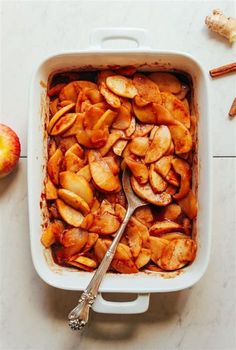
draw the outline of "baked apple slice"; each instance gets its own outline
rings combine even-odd
[[[56,202],[57,208],[60,214],[64,221],[70,225],[75,227],[79,227],[81,224],[84,218],[83,214],[79,211],[69,206],[63,201],[61,199],[57,199]]]
[[[149,174],[148,169],[146,165],[140,162],[134,160],[132,157],[128,156],[124,158],[124,159],[127,165],[138,182],[140,185],[147,183],[148,181]]]
[[[183,198],[187,195],[190,190],[191,186],[191,168],[189,164],[185,161],[182,159],[178,158],[174,158],[172,161],[172,165],[177,174],[179,174],[181,178],[179,191],[172,196],[177,200],[179,200]]]
[[[59,176],[60,168],[63,158],[63,154],[60,148],[58,148],[48,161],[47,168],[48,174],[53,184],[58,185],[59,183]]]
[[[106,78],[106,84],[109,89],[115,94],[119,96],[129,98],[133,98],[138,93],[136,88],[132,80],[126,77],[119,75],[114,75]]]
[[[79,157],[75,154],[69,150],[68,150],[65,155],[63,161],[63,167],[62,165],[63,170],[67,170],[73,172],[78,172],[84,165],[84,161]]]
[[[149,232],[147,226],[136,218],[137,217],[132,216],[129,221],[128,226],[127,224],[126,231],[127,235],[129,235],[133,236],[138,235],[141,237],[143,246],[146,246],[149,240]]]
[[[159,265],[158,263],[160,258],[161,258],[164,248],[169,244],[169,241],[164,239],[165,238],[153,237],[155,236],[150,236],[150,243],[151,255],[151,259],[154,263]]]
[[[189,129],[190,127],[190,116],[188,110],[185,105],[184,103],[171,93],[165,92],[166,93],[161,93],[162,101],[163,105],[171,114],[174,118],[175,119],[182,123],[185,127]]]
[[[66,247],[76,246],[76,253],[80,252],[82,250],[86,243],[87,243],[89,234],[85,231],[78,228],[72,228],[64,231],[62,240],[62,244],[65,248]]]
[[[127,137],[129,137],[133,135],[136,129],[136,122],[135,117],[132,117],[128,128],[125,131],[126,138]]]
[[[120,156],[122,156],[122,154],[124,150],[127,145],[128,141],[126,140],[119,140],[114,144],[113,148],[113,152],[117,155]]]
[[[110,133],[106,142],[104,146],[99,150],[101,155],[104,156],[108,153],[115,143],[123,136],[123,132],[121,131],[115,131],[111,133]]]
[[[139,197],[148,202],[158,206],[165,206],[169,204],[172,200],[171,195],[166,193],[167,192],[163,192],[160,194],[155,194],[152,189],[148,182],[144,185],[140,185],[133,175],[131,178],[131,184],[134,191]]]
[[[90,182],[92,177],[91,174],[89,164],[86,165],[80,169],[77,173],[77,175],[83,176],[88,182]]]
[[[171,162],[173,158],[173,156],[164,156],[158,160],[155,164],[155,169],[164,179],[167,176],[170,170],[172,165]]]
[[[138,92],[138,96],[143,100],[149,102],[161,103],[163,101],[162,100],[159,88],[155,83],[146,76],[142,74],[135,74],[133,80],[133,82]]]
[[[101,191],[108,192],[112,192],[117,190],[120,186],[120,182],[118,177],[113,174],[107,163],[101,156],[98,152],[90,150],[88,154],[88,159],[92,178],[95,184]]]
[[[73,192],[66,189],[59,189],[58,192],[58,196],[67,204],[74,208],[79,210],[85,215],[89,213],[90,211],[90,209],[86,201],[81,197]]]
[[[73,192],[84,199],[90,208],[93,202],[93,192],[88,181],[84,178],[86,177],[81,176],[69,171],[65,171],[60,173],[59,177],[61,186],[66,189]]]
[[[104,112],[104,113],[98,120],[93,127],[94,130],[104,129],[106,127],[110,127],[117,115],[117,113],[109,109]]]
[[[129,145],[130,149],[131,152],[136,155],[142,157],[144,157],[147,152],[147,151],[149,147],[149,138],[147,137],[134,137],[131,141]]]
[[[149,231],[151,235],[159,236],[165,233],[176,231],[183,231],[183,227],[177,223],[169,220],[165,220],[167,221],[160,221],[156,222],[153,226],[150,227]]]
[[[50,222],[46,228],[43,231],[41,238],[41,243],[47,248],[49,248],[56,240],[56,236],[62,235],[64,228],[64,226],[62,222],[58,220],[57,220],[53,222]]]
[[[181,268],[187,264],[188,263],[193,261],[195,257],[196,253],[196,242],[193,240],[189,238],[184,238],[179,239],[174,239],[169,242],[164,248],[162,252],[161,258],[158,260],[158,264],[162,269],[170,271],[176,270]]]
[[[93,222],[91,226],[87,229],[91,232],[92,232],[104,235],[109,235],[114,233],[118,230],[120,226],[120,222],[117,216],[112,214],[108,212],[106,212],[102,214],[98,213],[99,214],[94,213],[93,216]]]
[[[56,122],[51,130],[50,134],[54,136],[59,135],[64,133],[69,129],[70,129],[75,122],[77,118],[77,117],[76,113],[69,113],[63,116]]]
[[[168,127],[164,125],[161,125],[157,130],[151,143],[145,156],[145,163],[152,163],[156,161],[162,157],[168,150],[170,146],[171,142],[171,135]]]
[[[163,217],[168,220],[175,220],[179,217],[182,212],[180,205],[173,203],[170,204],[164,208],[163,209]]]
[[[142,106],[138,106],[133,99],[133,105],[132,103],[134,113],[138,120],[143,123],[152,124],[156,124],[157,122],[157,114],[155,108],[153,108],[153,103],[149,103],[148,105]]]
[[[46,199],[48,200],[52,200],[57,199],[57,189],[48,176],[45,183],[45,191]]]
[[[168,125],[171,135],[175,148],[175,152],[176,154],[185,153],[189,152],[192,148],[193,144],[192,137],[188,129],[181,123],[176,120],[175,123],[175,125]]]
[[[131,115],[130,110],[124,105],[120,105],[122,106],[118,109],[117,110],[117,116],[114,121],[112,125],[114,129],[115,128],[120,130],[124,130],[128,128],[130,124],[132,116]]]
[[[149,174],[149,181],[151,186],[154,193],[162,193],[167,187],[167,183],[155,170],[155,165],[153,164],[150,165]]]
[[[181,208],[186,215],[191,219],[194,219],[197,215],[197,211],[198,209],[197,204],[197,200],[195,195],[191,189],[186,196],[180,200],[178,200],[178,203]]]
[[[85,256],[79,255],[78,257],[74,258],[74,257],[68,261],[67,262],[68,264],[79,268],[86,271],[91,272],[97,267],[97,262],[94,260]]]
[[[62,108],[55,114],[54,115],[50,120],[47,128],[48,133],[50,134],[52,129],[56,123],[62,116],[68,112],[73,108],[74,108],[75,104],[76,103],[70,103],[70,104]]]
[[[181,91],[181,83],[176,77],[176,76],[170,73],[164,72],[153,72],[155,73],[151,73],[148,77],[157,84],[161,92],[165,92],[178,93]]]
[[[137,267],[139,269],[143,267],[150,261],[151,257],[151,250],[146,248],[142,248],[140,251],[140,252],[135,261],[135,264]]]

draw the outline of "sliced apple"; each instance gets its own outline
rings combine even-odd
[[[196,255],[196,242],[193,240],[189,238],[183,238],[179,239],[174,239],[169,242],[164,248],[161,257],[158,262],[158,264],[162,269],[166,270],[171,271],[179,269],[184,266],[188,263],[193,261]]]
[[[84,89],[85,88],[95,88],[98,86],[94,83],[89,81],[75,81],[68,83],[61,91],[59,97],[61,101],[64,100],[70,100],[74,102],[76,102],[78,94],[79,94],[80,90]]]
[[[81,158],[82,157],[84,156],[84,151],[82,147],[77,143],[75,144],[74,144],[67,150],[65,154],[69,153],[73,153],[77,156]]]
[[[54,99],[54,100],[50,102],[49,107],[50,112],[52,116],[56,114],[58,110],[58,103],[59,99],[58,98]]]
[[[171,168],[167,175],[165,179],[166,179],[167,182],[174,186],[178,187],[180,184],[179,177],[177,173],[172,169]]]
[[[72,103],[62,108],[55,114],[54,115],[50,120],[47,128],[48,133],[50,134],[53,128],[56,123],[62,116],[68,112],[73,108],[74,108],[75,104],[76,103]]]
[[[70,225],[75,227],[79,227],[81,224],[84,218],[84,217],[81,212],[78,211],[64,203],[61,199],[57,199],[56,202],[57,208],[60,214],[64,221]]]
[[[143,123],[156,124],[157,122],[157,114],[155,110],[155,108],[153,108],[153,103],[151,103],[145,106],[141,106],[143,107],[137,105],[133,99],[133,105],[132,103],[134,113],[138,120],[142,122]]]
[[[159,265],[158,263],[160,258],[161,258],[164,248],[169,244],[169,241],[164,239],[164,238],[155,237],[151,236],[150,239],[151,258],[151,259],[154,263]]]
[[[115,215],[115,212],[114,205],[111,203],[106,199],[105,199],[101,202],[99,214],[104,215],[102,214],[109,213],[113,215]]]
[[[151,73],[148,77],[157,84],[161,92],[165,92],[178,93],[181,91],[181,83],[176,77],[176,76],[170,73],[162,72],[153,72],[155,73]]]
[[[64,137],[64,135],[60,135],[62,136],[56,136],[55,139],[58,140],[58,142],[57,140],[58,145],[64,154],[70,147],[71,147],[78,142],[77,141],[77,140],[75,136]]]
[[[166,151],[166,156],[171,155],[173,155],[175,152],[175,150],[173,141],[172,140],[169,148],[167,152]]]
[[[48,158],[52,158],[51,157],[55,152],[57,148],[57,147],[56,143],[54,139],[50,139],[48,145]]]
[[[135,261],[135,264],[138,269],[142,268],[143,267],[150,261],[151,257],[151,250],[146,248],[142,248],[140,251],[140,252]]]
[[[50,97],[52,97],[59,94],[62,89],[66,84],[64,83],[59,83],[55,85],[48,90],[47,95]]]
[[[118,140],[113,146],[113,151],[116,155],[121,156],[122,156],[122,154],[128,142],[129,141],[123,140]]]
[[[149,239],[149,232],[147,226],[143,223],[138,220],[137,219],[136,217],[132,216],[130,219],[128,224],[126,228],[126,234],[132,236],[134,236],[139,235],[142,240],[142,245],[146,245],[148,243]]]
[[[76,135],[79,131],[84,129],[83,125],[84,121],[84,113],[75,113],[76,115],[77,116],[75,121],[69,129],[65,132],[63,132],[63,137],[66,137]]]
[[[106,101],[111,107],[115,108],[119,108],[121,107],[121,103],[119,97],[107,88],[107,87],[103,82],[100,86],[100,91],[101,93],[104,97]]]
[[[97,267],[97,265],[96,261],[92,259],[85,256],[79,255],[76,259],[70,260],[70,264],[71,262],[75,263],[74,262],[78,263],[78,265],[74,265],[84,269],[90,271],[90,269],[93,269]]]
[[[120,171],[119,165],[118,165],[116,160],[115,160],[114,156],[105,156],[107,157],[103,157],[103,159],[108,165],[110,169],[114,175],[118,175]]]
[[[99,105],[101,104],[94,104],[96,105],[91,105],[84,113],[84,122],[83,124],[85,128],[92,129],[97,122],[104,113],[105,111],[106,110]]]
[[[185,153],[189,152],[192,148],[192,143],[193,145],[192,138],[192,137],[188,129],[181,123],[177,121],[176,120],[175,125],[169,125],[169,129],[171,134],[172,139],[174,143],[175,148],[175,152],[176,154]]]
[[[176,231],[183,231],[183,227],[174,221],[167,220],[165,221],[160,221],[156,222],[153,226],[150,227],[149,231],[151,235],[159,236],[165,233]]]
[[[148,182],[149,172],[148,174],[148,169],[146,165],[140,162],[134,160],[132,157],[129,156],[124,158],[127,165],[138,182],[140,185],[144,184]]]
[[[88,181],[82,176],[81,176],[69,171],[65,171],[60,173],[59,177],[60,179],[60,183],[62,187],[73,192],[84,199],[90,208],[93,202],[93,192]]]
[[[152,129],[149,136],[149,140],[152,141],[154,138],[155,134],[159,127],[160,126],[155,125]]]
[[[179,200],[183,198],[189,193],[191,185],[191,168],[189,164],[185,161],[182,159],[178,158],[174,158],[172,161],[172,165],[177,174],[179,174],[181,178],[180,187],[179,191],[172,196],[177,200]]]
[[[107,140],[106,144],[101,148],[100,149],[100,154],[103,156],[105,156],[110,150],[117,141],[122,137],[123,133],[120,131],[117,131],[110,133]]]
[[[50,134],[53,135],[53,136],[62,134],[72,127],[72,126],[75,122],[77,117],[76,113],[69,113],[63,116],[56,122],[51,130]]]
[[[155,194],[152,189],[148,182],[146,185],[140,185],[137,181],[133,175],[131,178],[131,184],[134,191],[139,197],[148,202],[154,204],[158,206],[164,206],[168,205],[171,201],[171,195],[170,195],[165,192],[160,193],[162,194]]]
[[[107,163],[104,161],[99,153],[94,151],[89,151],[88,155],[88,159],[91,173],[93,180],[96,186],[102,191],[108,192],[112,192],[116,190],[120,186],[120,182],[118,176],[114,176]]]
[[[162,104],[153,103],[152,106],[152,111],[153,115],[155,115],[156,124],[161,125],[163,124],[168,126],[173,124],[174,125],[176,120],[174,118],[168,110],[169,109],[165,108]]]
[[[121,273],[136,273],[139,271],[138,270],[131,258],[131,252],[129,251],[129,247],[121,243],[119,243],[117,247],[117,249],[114,258],[112,262],[112,267],[117,271]]]
[[[139,95],[136,95],[134,98],[135,104],[140,107],[143,107],[149,104],[151,102],[149,101],[148,101],[143,98]]]
[[[180,200],[178,200],[178,203],[181,208],[186,215],[191,219],[194,219],[197,215],[198,206],[197,205],[197,200],[195,195],[191,189],[186,196]]]
[[[100,203],[97,198],[94,198],[94,199],[91,209],[91,213],[95,213],[100,207]]]
[[[85,231],[78,228],[72,228],[64,231],[62,241],[63,246],[65,247],[69,247],[74,246],[76,245],[77,249],[76,248],[76,253],[80,252],[87,242],[88,240],[88,232]]]
[[[93,127],[94,130],[102,129],[106,127],[110,127],[113,122],[113,121],[117,115],[117,113],[109,109],[108,109],[98,120]]]
[[[145,155],[147,151],[149,146],[149,141],[148,137],[136,137],[132,139],[130,143],[130,151],[134,154],[141,157],[145,156]]]
[[[142,247],[142,240],[141,236],[138,231],[138,230],[135,229],[136,225],[135,226],[131,224],[129,224],[125,232],[126,233],[126,237],[128,240],[128,244],[130,248],[133,257],[137,257],[139,254]]]
[[[171,93],[165,92],[166,93],[161,93],[162,101],[163,105],[171,114],[174,118],[175,119],[182,123],[185,127],[189,129],[190,127],[190,116],[188,110],[185,105],[184,103]]]
[[[52,182],[56,185],[58,185],[59,181],[59,176],[60,168],[63,158],[63,154],[60,148],[58,148],[48,161],[47,168],[48,174]]]
[[[92,104],[94,104],[99,103],[104,101],[104,97],[101,94],[97,88],[93,88],[95,89],[87,89],[85,92],[86,97],[90,100]]]
[[[165,192],[171,195],[174,195],[177,191],[177,187],[174,186],[170,184],[168,184],[168,185]]]
[[[88,252],[95,244],[99,236],[97,233],[93,233],[92,232],[88,233],[88,239],[86,245],[85,245],[83,250],[84,252]]]
[[[136,209],[134,214],[138,221],[139,221],[143,224],[149,228],[152,224],[154,220],[154,217],[151,209],[150,206],[143,206],[145,207],[140,207]]]
[[[66,170],[74,172],[78,172],[84,165],[84,161],[79,157],[73,153],[69,150],[68,150],[65,155],[63,161],[63,170]]]
[[[157,130],[151,143],[145,156],[145,163],[151,163],[156,161],[162,157],[166,152],[169,149],[171,141],[171,135],[169,130],[167,126],[163,125],[161,125]]]
[[[94,248],[94,252],[96,257],[99,262],[101,262],[108,249],[110,244],[111,244],[111,240],[98,238],[95,244]]]
[[[80,169],[77,173],[77,175],[83,176],[88,182],[90,182],[92,177],[91,174],[89,164],[86,165]]]
[[[133,80],[133,82],[138,92],[138,94],[141,98],[142,99],[149,102],[161,103],[162,100],[159,88],[155,83],[146,76],[142,74],[135,74]]]
[[[118,218],[120,222],[123,222],[124,219],[126,214],[126,210],[121,204],[117,203],[115,205],[115,214]]]
[[[155,169],[163,178],[167,178],[166,177],[170,170],[172,165],[171,162],[173,158],[173,156],[165,156],[161,158],[155,163]]]
[[[163,217],[168,220],[172,220],[172,221],[177,219],[180,215],[182,211],[180,206],[177,204],[171,203],[173,204],[170,204],[164,208],[163,209]]]
[[[134,134],[136,127],[136,122],[135,117],[132,117],[128,128],[125,130],[125,134],[128,138],[129,137]]]
[[[108,139],[109,135],[109,131],[107,126],[101,129],[87,130],[86,131],[92,143],[92,148],[99,148],[104,147]]]
[[[122,106],[118,109],[117,110],[117,116],[114,121],[112,125],[114,129],[115,128],[120,130],[124,130],[128,128],[130,124],[132,116],[131,115],[130,110],[124,105],[120,105]]]
[[[175,95],[178,99],[183,100],[185,98],[186,98],[187,95],[190,90],[190,89],[189,85],[182,83],[181,86],[181,90],[177,93]]]
[[[125,77],[120,75],[114,75],[106,78],[106,84],[111,91],[115,94],[122,97],[133,98],[136,94],[137,96],[137,90],[131,79]]]
[[[50,179],[50,177],[47,177],[45,184],[45,191],[46,199],[48,200],[52,200],[57,199],[57,189],[53,183]]]
[[[48,225],[43,231],[41,238],[41,243],[47,248],[49,248],[56,240],[56,236],[62,234],[64,229],[64,226],[62,222],[58,220],[57,221],[51,222]]]
[[[80,144],[86,147],[87,148],[92,148],[93,146],[93,144],[90,137],[86,131],[84,130],[78,130],[76,134],[76,138],[79,144]]]
[[[162,193],[167,187],[167,183],[155,170],[155,165],[153,164],[150,165],[149,174],[149,181],[151,186],[154,193]]]
[[[116,216],[108,212],[103,213],[105,214],[97,214],[95,213],[93,214],[94,216],[92,225],[89,227],[89,231],[92,232],[99,233],[97,234],[109,235],[114,233],[118,230],[120,226],[120,222]]]
[[[90,209],[87,203],[84,199],[73,192],[66,189],[59,189],[58,192],[58,196],[67,204],[74,208],[79,210],[85,215],[89,213],[90,211]]]
[[[149,134],[153,128],[154,125],[152,124],[141,124],[136,122],[136,128],[134,134],[133,132],[133,137],[143,137]]]

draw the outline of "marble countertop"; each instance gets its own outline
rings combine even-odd
[[[29,242],[29,234],[27,206],[27,120],[29,83],[33,72],[38,64],[48,55],[62,51],[85,49],[89,44],[89,34],[94,27],[142,27],[150,32],[151,46],[156,49],[185,51],[195,56],[202,64],[206,72],[211,68],[232,62],[236,55],[236,44],[232,46],[215,34],[208,31],[204,24],[204,17],[215,8],[220,8],[228,15],[236,14],[236,6],[234,1],[2,1],[1,6],[1,104],[1,122],[8,124],[19,134],[22,145],[22,153],[18,169],[12,174],[0,182],[1,263],[0,268],[1,274],[0,345],[2,350],[71,350],[75,349],[90,350],[96,349],[149,350],[232,350],[236,348],[236,337],[235,333],[236,317],[235,297],[236,291],[236,241],[235,237],[236,177],[236,119],[230,120],[227,115],[236,91],[235,74],[213,80],[209,78],[209,92],[213,145],[213,240],[210,263],[205,275],[194,287],[180,292],[152,294],[150,308],[146,313],[138,315],[108,315],[92,313],[90,323],[82,335],[71,331],[66,324],[66,316],[78,299],[78,293],[55,289],[45,284],[37,275],[32,264]]]

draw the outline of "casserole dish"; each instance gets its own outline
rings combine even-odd
[[[200,279],[205,271],[209,260],[211,233],[210,225],[211,221],[211,159],[207,91],[207,83],[203,70],[198,62],[188,54],[168,51],[168,52],[153,50],[148,48],[146,31],[139,29],[99,29],[94,31],[91,37],[91,46],[88,50],[58,54],[47,59],[41,63],[33,77],[30,93],[30,102],[28,140],[28,190],[30,231],[32,258],[36,271],[43,280],[54,287],[71,290],[85,290],[92,276],[92,272],[82,272],[59,266],[54,263],[49,251],[44,249],[40,241],[41,229],[44,220],[43,213],[45,203],[42,197],[46,161],[45,152],[46,147],[45,128],[45,119],[48,113],[48,108],[46,100],[46,88],[48,81],[54,73],[69,70],[82,70],[103,69],[115,66],[134,66],[141,71],[157,71],[176,70],[188,74],[192,82],[193,88],[193,100],[194,108],[198,118],[198,165],[196,173],[199,209],[196,223],[197,233],[196,240],[198,248],[196,257],[193,263],[176,272],[168,273],[168,279],[161,273],[146,273],[140,272],[133,275],[116,274],[108,273],[101,284],[100,292],[138,293],[138,298],[134,301],[121,303],[104,301],[100,293],[93,307],[94,311],[109,313],[139,313],[147,310],[149,302],[149,293],[177,291],[190,287]],[[101,47],[104,40],[118,38],[131,40],[137,43],[137,48],[122,51],[115,49],[106,50]]]

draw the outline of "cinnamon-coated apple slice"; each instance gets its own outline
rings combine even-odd
[[[67,84],[61,91],[59,97],[61,101],[64,100],[70,100],[76,103],[77,97],[80,91],[86,88],[95,89],[97,88],[97,85],[94,83],[89,81],[77,80]]]
[[[104,146],[99,150],[101,155],[104,156],[108,153],[115,143],[123,136],[123,132],[118,130],[109,134],[108,138]]]
[[[170,170],[172,165],[171,162],[173,158],[173,156],[164,156],[161,158],[156,162],[155,163],[155,169],[163,178],[167,178],[166,177]]]
[[[51,133],[52,129],[56,123],[62,116],[68,112],[73,108],[74,108],[75,104],[76,103],[72,103],[64,107],[59,110],[58,111],[50,120],[48,125],[47,130],[49,134]]]
[[[92,105],[83,113],[84,117],[84,121],[83,124],[85,128],[92,129],[102,115],[104,114],[105,110],[101,104],[99,103],[97,104]]]
[[[105,214],[98,214],[94,213],[93,216],[93,220],[92,225],[87,229],[91,232],[92,232],[105,235],[109,235],[114,233],[118,230],[120,226],[120,222],[117,216],[112,214],[108,212],[103,213]]]
[[[166,240],[170,241],[174,239],[178,239],[189,238],[186,235],[180,232],[171,232],[173,233],[168,233],[161,235],[161,239],[162,238]]]
[[[119,222],[123,222],[124,218],[126,214],[126,210],[121,204],[117,203],[115,205],[115,214],[118,218],[121,221]]]
[[[155,165],[153,164],[150,165],[149,174],[149,181],[151,186],[154,193],[162,193],[166,189],[168,184],[167,183],[155,170]]]
[[[92,232],[88,233],[88,239],[86,245],[84,247],[83,251],[84,253],[89,251],[95,244],[99,236],[97,233],[93,233]]]
[[[88,182],[90,182],[92,177],[91,174],[89,164],[86,165],[80,169],[77,173],[77,175],[83,176]]]
[[[163,217],[168,220],[175,220],[179,217],[182,212],[180,205],[173,203],[170,204],[164,208],[163,209]]]
[[[103,96],[108,104],[114,108],[120,108],[121,106],[121,101],[119,97],[110,90],[107,86],[106,82],[106,78],[111,76],[115,73],[110,70],[103,70],[105,71],[101,71],[98,75],[98,84],[100,92]]]
[[[84,165],[84,161],[79,157],[75,154],[69,150],[68,150],[65,155],[63,160],[63,164],[62,168],[65,170],[74,172],[78,172]]]
[[[113,260],[111,266],[117,271],[121,273],[125,273],[129,274],[132,273],[136,273],[139,271],[138,270],[131,258],[132,256],[128,246],[122,243],[119,243]]]
[[[157,122],[157,114],[155,108],[153,108],[153,103],[149,103],[148,105],[142,106],[143,107],[137,105],[133,99],[133,105],[132,103],[134,113],[138,120],[143,123],[154,124],[158,123]]]
[[[79,255],[79,256],[75,258],[74,255],[69,261],[68,259],[67,264],[77,267],[80,269],[90,272],[92,272],[97,266],[97,262],[93,259],[89,258],[85,256]]]
[[[197,205],[197,200],[195,195],[191,189],[186,196],[180,200],[178,200],[178,203],[181,208],[186,215],[191,219],[194,219],[197,215],[198,206]]]
[[[181,83],[176,77],[176,76],[170,73],[164,72],[156,72],[152,73],[148,76],[151,80],[157,84],[161,92],[165,92],[178,93],[181,91]]]
[[[125,230],[127,241],[128,239],[128,244],[130,248],[132,255],[136,258],[139,254],[141,250],[142,246],[142,240],[141,236],[138,231],[136,231],[131,227],[132,228],[128,227],[126,231]]]
[[[166,174],[166,178],[165,178],[168,183],[174,186],[178,187],[180,185],[179,176],[176,172],[176,171],[171,168],[167,175]]]
[[[165,246],[167,246],[169,242],[170,241],[163,239],[165,238],[153,237],[155,236],[150,236],[150,242],[151,256],[151,260],[156,264],[158,264],[160,258],[161,258],[163,250],[164,250]]]
[[[161,125],[157,130],[151,143],[145,156],[145,163],[152,163],[156,161],[162,157],[166,152],[169,149],[171,141],[171,135],[168,127],[164,125]]]
[[[166,93],[161,93],[162,101],[163,105],[171,114],[174,118],[175,119],[182,123],[185,127],[189,129],[190,127],[190,116],[188,110],[185,105],[184,103],[171,93],[165,92]]]
[[[104,112],[104,113],[98,120],[93,127],[94,130],[102,129],[106,127],[110,127],[117,115],[117,113],[109,109]]]
[[[147,183],[144,185],[140,185],[137,181],[133,175],[131,178],[131,184],[134,191],[139,197],[148,202],[154,204],[158,206],[165,206],[169,204],[172,201],[171,196],[171,195],[165,192],[163,192],[160,194],[155,194],[152,189],[149,183]]]
[[[127,165],[138,182],[140,185],[147,183],[148,181],[149,174],[148,169],[146,165],[140,162],[134,160],[131,156],[128,156],[124,158],[124,159]]]
[[[174,125],[168,125],[171,135],[175,148],[175,152],[176,154],[185,153],[189,152],[192,148],[193,143],[191,134],[190,133],[188,129],[180,122],[176,120]]]
[[[145,207],[140,207],[136,209],[134,214],[136,219],[149,228],[153,223],[154,219],[154,217],[151,209],[150,206],[143,206]]]
[[[61,199],[57,199],[56,202],[57,208],[60,214],[64,221],[70,225],[75,227],[79,227],[81,224],[84,218],[83,214],[79,211],[69,206],[63,201]]]
[[[138,94],[141,98],[142,99],[149,102],[161,103],[162,101],[160,91],[158,86],[151,80],[146,76],[138,73],[134,75],[133,82],[138,92]]]
[[[82,212],[82,214],[86,215],[87,214],[90,212],[90,209],[87,203],[83,198],[71,191],[66,189],[59,189],[58,191],[58,195],[65,203],[74,208],[77,209]]]
[[[128,128],[130,124],[132,116],[131,115],[130,111],[126,106],[122,104],[120,108],[118,109],[117,110],[117,116],[114,121],[112,125],[112,127],[120,130],[124,130]]]
[[[83,130],[84,117],[84,113],[75,113],[76,115],[77,116],[75,121],[69,129],[65,132],[63,132],[62,136],[65,137],[76,135],[80,130]]]
[[[136,122],[135,117],[132,117],[128,128],[125,131],[126,138],[127,137],[129,137],[133,135],[135,131],[136,127]]]
[[[122,97],[133,98],[136,94],[137,96],[137,90],[132,80],[126,77],[119,75],[112,75],[114,76],[107,77],[106,80],[106,84],[109,89],[115,94]]]
[[[60,173],[59,177],[60,179],[60,183],[62,187],[73,192],[84,199],[90,208],[93,202],[93,192],[88,181],[84,178],[86,177],[81,176],[69,171],[65,171]]]
[[[164,248],[162,252],[161,258],[158,260],[158,264],[162,269],[166,270],[171,271],[179,269],[184,266],[188,263],[193,261],[196,255],[196,242],[193,240],[189,238],[182,238],[180,239],[174,239],[169,242]]]
[[[140,252],[135,261],[135,264],[139,270],[141,268],[144,266],[150,261],[151,257],[151,250],[146,248],[142,248],[140,251]]]
[[[62,134],[72,127],[72,126],[75,122],[77,117],[76,113],[69,113],[63,116],[56,122],[51,130],[50,134],[54,136]]]
[[[70,152],[75,154],[77,156],[81,158],[84,156],[84,151],[82,147],[77,143],[74,144],[67,150],[65,154],[70,153]]]
[[[87,231],[82,230],[79,228],[70,228],[72,229],[68,229],[63,232],[62,243],[63,246],[66,247],[76,246],[76,253],[80,252],[88,241],[88,237],[89,235]]]
[[[113,145],[113,149],[112,147],[114,153],[119,156],[122,156],[122,154],[124,150],[127,145],[128,141],[126,140],[119,140]]]
[[[173,195],[173,197],[177,200],[179,200],[183,198],[187,195],[190,190],[191,184],[191,168],[189,164],[184,160],[179,158],[174,158],[172,161],[172,165],[177,174],[179,174],[181,178],[180,183],[180,187],[178,192]]]
[[[120,186],[120,182],[118,177],[113,174],[108,165],[102,158],[100,154],[98,152],[90,150],[88,154],[88,159],[91,173],[93,180],[95,184],[101,191],[110,192],[116,191]]]
[[[98,238],[94,246],[94,252],[96,259],[100,262],[101,262],[105,254],[111,243],[111,241],[110,239],[106,239]]]
[[[41,243],[47,248],[49,248],[56,240],[56,236],[58,236],[63,233],[64,227],[64,226],[62,222],[63,221],[57,220],[53,222],[50,222],[44,230],[43,230],[41,238]]]
[[[57,197],[57,189],[56,187],[50,179],[50,177],[48,177],[46,178],[45,187],[45,191],[46,199],[48,200],[52,200],[57,199],[58,195]]]
[[[149,145],[149,138],[147,137],[134,137],[131,141],[129,145],[130,149],[131,152],[136,155],[142,157],[144,157],[148,149]]]
[[[173,221],[167,220],[163,221],[157,221],[154,225],[150,227],[149,231],[151,235],[155,235],[156,236],[166,233],[176,231],[183,231],[183,227],[177,223]]]
[[[150,133],[154,126],[153,124],[145,124],[137,123],[136,121],[136,126],[134,134],[133,132],[133,137],[144,137],[148,135]]]
[[[149,236],[149,232],[147,226],[136,218],[137,217],[132,216],[130,219],[128,224],[126,228],[126,232],[129,236],[129,234],[133,236],[138,234],[141,237],[142,241],[142,245],[144,246],[148,243],[150,235]]]
[[[48,161],[47,168],[48,174],[52,182],[56,185],[60,184],[59,183],[59,176],[60,168],[63,158],[63,154],[60,148],[58,148]]]

